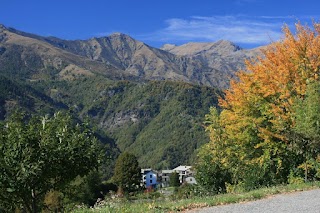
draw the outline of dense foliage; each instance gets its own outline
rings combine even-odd
[[[274,42],[263,50],[264,56],[254,61],[247,61],[247,71],[243,71],[238,74],[239,79],[231,82],[231,87],[225,93],[225,97],[219,101],[222,110],[219,115],[214,109],[207,116],[207,129],[210,135],[211,142],[208,146],[212,156],[212,163],[219,166],[223,171],[227,170],[231,175],[231,184],[241,184],[246,188],[250,188],[277,183],[287,182],[288,176],[291,172],[299,168],[307,170],[307,167],[301,167],[306,158],[304,150],[309,150],[308,159],[312,158],[315,166],[319,161],[319,144],[311,146],[319,136],[319,123],[317,106],[319,106],[319,90],[310,87],[314,83],[319,85],[320,49],[320,27],[315,22],[313,30],[300,24],[296,24],[296,35],[292,33],[286,25],[284,29],[284,38],[278,42]],[[301,143],[301,139],[295,140],[297,134],[309,142],[307,147],[305,143]],[[311,106],[305,111],[301,104]],[[310,92],[305,92],[309,86]],[[308,178],[315,178],[314,174]],[[313,154],[309,154],[311,149]]]
[[[52,114],[56,110],[65,109],[67,107],[63,104],[55,101],[48,96],[43,93],[43,91],[37,90],[32,87],[24,82],[17,81],[4,76],[0,74],[0,120],[2,120],[10,115],[15,108],[19,108],[25,111],[36,113],[35,112],[42,114],[48,113]]]
[[[170,180],[170,186],[173,187],[178,187],[180,186],[180,182],[179,175],[177,172],[172,172],[174,173],[171,173],[169,178]]]
[[[299,167],[304,169],[304,178],[306,182],[308,178],[316,177],[320,179],[320,165],[319,163],[320,141],[320,84],[319,80],[314,82],[309,82],[306,89],[306,93],[304,98],[297,99],[294,105],[294,114],[295,124],[291,132],[290,136],[292,149],[296,151],[298,155],[303,155],[304,161],[304,165],[300,165]]]
[[[74,206],[79,205],[94,206],[98,200],[102,200],[107,196],[110,191],[117,192],[117,186],[112,183],[108,183],[104,182],[102,178],[104,175],[98,170],[94,170],[90,172],[90,173],[83,177],[79,176],[69,184],[62,190],[59,192],[64,196],[61,196],[60,202],[54,202],[48,198],[51,193],[46,194],[46,200],[52,202],[49,206],[47,201],[46,206],[52,208],[52,204],[62,207],[67,211],[65,207],[69,207],[73,208]]]
[[[136,156],[127,152],[123,152],[125,153],[120,154],[116,162],[115,166],[114,175],[112,179],[118,186],[119,190],[119,193],[127,192],[131,192],[137,190],[140,186],[142,176],[141,173],[141,169],[137,160]]]
[[[58,102],[62,102],[69,106],[72,111],[81,117],[88,117],[93,125],[113,139],[121,152],[129,151],[136,155],[142,167],[151,167],[156,169],[167,168],[172,168],[181,164],[190,164],[194,156],[194,151],[208,140],[207,136],[204,132],[202,125],[204,115],[208,112],[209,107],[217,104],[218,91],[212,88],[199,86],[183,83],[162,81],[146,82],[141,83],[124,81],[109,81],[102,77],[97,76],[90,78],[82,78],[72,81],[67,81],[37,82],[34,86],[43,91],[48,91],[48,95]]]
[[[196,176],[197,184],[198,184],[204,188],[208,193],[215,194],[222,193],[226,192],[226,183],[230,182],[231,181],[230,174],[227,169],[225,169],[221,163],[222,162],[214,161],[214,158],[211,153],[212,151],[208,145],[204,145],[199,151],[199,157],[195,166],[196,172]]]
[[[41,204],[46,193],[53,189],[57,190],[62,189],[71,181],[78,176],[82,176],[87,174],[93,169],[98,167],[99,159],[99,149],[98,144],[91,131],[84,125],[74,123],[70,116],[62,113],[57,113],[52,117],[33,117],[29,120],[19,114],[13,116],[0,125],[0,209],[8,212],[23,208],[27,212],[37,212],[41,206]]]

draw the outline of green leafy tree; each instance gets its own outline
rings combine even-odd
[[[179,174],[177,172],[173,172],[173,174],[172,172],[169,178],[170,178],[170,186],[173,187],[179,187],[180,185]]]
[[[297,100],[294,106],[294,115],[295,125],[293,129],[293,134],[294,138],[293,142],[294,147],[299,154],[303,155],[304,159],[304,166],[300,165],[305,169],[305,181],[307,181],[308,175],[308,161],[311,161],[316,158],[319,153],[320,149],[320,87],[320,83],[317,81],[308,83],[305,97],[301,98]]]
[[[199,151],[197,162],[195,166],[196,172],[196,177],[197,183],[205,188],[208,192],[216,194],[221,193],[226,191],[226,183],[230,183],[231,179],[230,174],[227,169],[223,167],[219,161],[215,160],[210,149],[207,144],[202,147]]]
[[[40,210],[44,196],[48,192],[53,189],[58,190],[63,188],[78,175],[82,176],[87,174],[93,169],[98,166],[99,160],[98,144],[92,133],[88,128],[86,124],[76,124],[72,119],[70,115],[59,112],[50,117],[33,117],[27,122],[26,117],[19,114],[13,116],[7,121],[0,124],[0,202],[4,210],[11,211],[18,209],[22,209],[27,212],[37,212]]]
[[[120,193],[125,192],[131,192],[136,190],[140,184],[141,180],[141,169],[140,167],[136,156],[130,153],[126,152],[125,152],[121,154],[120,154],[116,162],[115,167],[114,173],[113,180],[118,186],[118,188]]]

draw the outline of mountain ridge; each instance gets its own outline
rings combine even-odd
[[[207,51],[220,45],[222,45],[227,48],[232,49],[229,47],[233,47],[233,51],[243,50],[244,49],[236,45],[232,42],[225,40],[219,40],[215,42],[190,42],[180,45],[168,44],[164,44],[160,49],[168,51],[177,55],[195,55],[200,53],[203,51]]]
[[[50,51],[60,52],[55,57],[60,59],[61,63],[64,63],[64,67],[60,67],[55,64],[51,64],[56,68],[62,70],[69,65],[75,65],[90,72],[94,71],[112,78],[132,80],[164,80],[181,81],[198,85],[205,85],[224,89],[228,87],[230,78],[234,78],[236,72],[240,69],[244,69],[244,60],[255,57],[258,53],[260,49],[244,50],[228,41],[221,40],[216,42],[204,43],[196,43],[192,42],[179,46],[171,46],[171,49],[162,48],[154,48],[123,33],[115,33],[108,36],[83,40],[65,40],[54,37],[44,37],[24,32],[11,28],[2,27],[0,45],[4,46],[11,43],[4,39],[4,34],[10,34],[12,44],[29,48],[29,51],[33,51],[44,63],[48,63],[43,54],[39,56],[36,47],[45,46],[50,54]],[[29,46],[27,44],[30,39],[34,39]],[[17,42],[23,38],[25,42]]]

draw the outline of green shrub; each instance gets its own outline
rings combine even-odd
[[[63,207],[63,203],[62,202],[63,198],[63,194],[62,193],[57,191],[51,190],[45,195],[44,202],[44,208],[43,212],[56,212],[60,211]]]
[[[229,193],[241,193],[246,191],[245,186],[246,185],[242,182],[237,183],[239,184],[234,184],[226,183],[226,192]]]
[[[297,172],[296,172],[292,170],[291,170],[289,175],[288,178],[288,183],[291,184],[299,184],[304,182],[304,178],[300,177],[302,176],[297,175]]]
[[[200,185],[204,188],[209,192],[213,194],[223,193],[226,192],[226,182],[230,182],[231,180],[230,174],[229,171],[224,168],[223,167],[219,162],[215,162],[214,160],[214,156],[210,153],[210,150],[208,145],[203,145],[199,150],[197,162],[195,166],[196,172],[196,179],[199,185]]]

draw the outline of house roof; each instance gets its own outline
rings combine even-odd
[[[191,166],[189,166],[181,165],[173,169],[175,171],[184,171],[192,169],[191,168]]]
[[[141,169],[141,173],[143,173],[144,174],[149,172],[153,170],[150,168],[144,168],[146,169]]]

